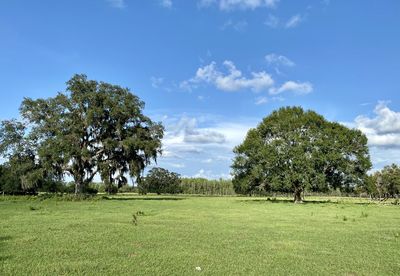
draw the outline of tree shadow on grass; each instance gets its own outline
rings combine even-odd
[[[6,260],[11,258],[11,256],[9,255],[2,255],[8,252],[5,249],[5,242],[9,240],[11,240],[11,236],[5,236],[1,235],[0,238],[0,262],[2,262]]]
[[[266,198],[268,199],[256,199],[240,200],[240,202],[253,203],[281,203],[294,204],[294,203],[293,199],[270,199]],[[304,204],[338,204],[339,202],[332,201],[328,200],[303,200],[303,202],[299,205]]]
[[[183,200],[187,198],[168,197],[125,197],[103,197],[103,199],[108,200],[126,201],[135,200],[139,200],[160,201],[174,201]]]
[[[326,200],[303,200],[303,202],[299,205],[306,204],[304,205],[313,204],[349,204],[362,205],[366,205],[375,204],[372,202],[346,202],[338,200],[339,201],[333,201],[328,199]],[[294,203],[293,199],[273,199],[268,198],[266,199],[256,199],[240,200],[240,202],[253,203],[279,203],[294,204]]]

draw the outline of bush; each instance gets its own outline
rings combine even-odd
[[[141,192],[145,193],[147,192],[160,194],[162,193],[174,194],[182,192],[180,186],[181,182],[180,175],[162,168],[152,168],[149,172],[140,187]]]
[[[118,193],[137,193],[138,191],[138,189],[136,187],[127,185],[125,185],[121,186],[118,190]]]

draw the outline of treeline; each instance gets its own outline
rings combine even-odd
[[[110,194],[125,193],[136,193],[145,194],[149,193],[166,194],[184,194],[222,196],[227,195],[236,195],[231,180],[226,180],[222,179],[216,180],[211,180],[203,178],[181,178],[180,175],[161,168],[153,168],[142,180],[137,186],[131,186],[126,184],[120,187],[107,185],[102,182],[92,182],[85,188],[85,193],[89,194],[106,193]],[[38,194],[38,192],[71,194],[75,193],[75,182],[69,182],[59,181],[49,178],[44,178],[38,179],[35,186],[30,185],[29,188],[24,186],[23,179],[16,169],[17,167],[7,163],[0,166],[0,193],[17,195],[28,194]]]
[[[383,200],[383,199],[394,198],[400,198],[400,166],[395,164],[391,164],[393,165],[385,166],[381,171],[377,171],[373,174],[368,176],[364,184],[356,188],[356,191],[361,194],[368,195],[372,198]]]
[[[232,182],[231,180],[217,179],[219,180],[211,180],[203,178],[182,178],[180,186],[183,194],[187,194],[210,195],[235,195],[235,193]]]
[[[86,189],[86,194],[109,193],[107,194],[126,193],[136,193],[145,194],[149,193],[166,194],[184,194],[218,196],[225,196],[236,195],[234,185],[231,180],[222,179],[214,180],[202,178],[182,178],[177,174],[161,168],[154,168],[147,176],[143,178],[139,186],[124,185],[120,187],[112,186],[112,189],[107,185],[101,182],[91,182]],[[356,185],[349,185],[344,188],[329,188],[319,189],[314,185],[310,185],[304,192],[308,195],[347,196],[355,196],[368,197],[375,199],[384,200],[390,198],[400,198],[400,165],[393,164],[383,168],[383,169],[367,176],[365,180]],[[65,182],[50,178],[37,179],[37,185],[28,187],[24,187],[24,179],[16,168],[7,163],[0,165],[0,193],[17,195],[22,194],[36,194],[40,192],[53,193],[73,194],[75,191],[75,182]],[[261,189],[255,189],[246,195],[261,196],[292,196],[291,190],[281,189],[267,190]]]

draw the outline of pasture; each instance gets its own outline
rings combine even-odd
[[[365,199],[327,198],[306,198],[307,202],[303,204],[293,204],[290,199],[281,198],[273,199],[249,197],[140,196],[124,195],[106,199],[99,197],[95,200],[73,201],[52,198],[43,200],[25,197],[0,197],[0,275],[7,275],[168,275],[398,275],[400,270],[400,207],[390,204],[377,204]]]

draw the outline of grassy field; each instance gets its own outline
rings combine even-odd
[[[154,196],[140,197],[123,196],[112,199],[74,202],[51,199],[44,200],[4,197],[0,199],[0,275],[57,275],[70,274],[93,275],[270,275],[400,275],[400,206],[369,204],[367,200],[331,198],[331,202],[321,202],[314,198],[312,202],[295,205],[285,200],[268,201],[264,198],[220,197],[158,197]],[[133,214],[139,212],[136,227],[132,222]]]

